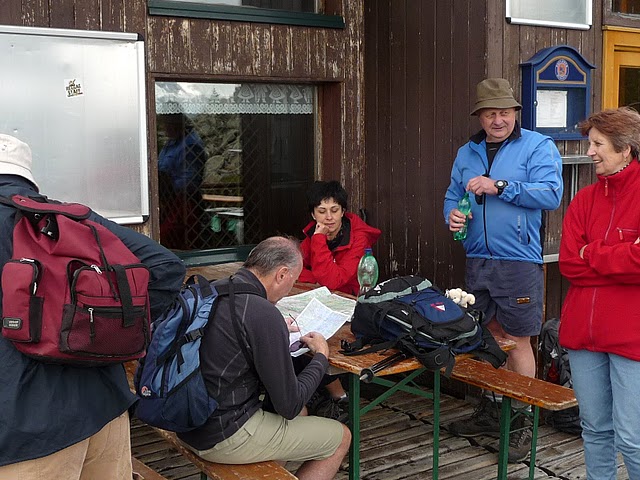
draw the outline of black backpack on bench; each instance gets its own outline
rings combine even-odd
[[[444,368],[446,377],[450,375],[455,362],[455,354],[468,353],[488,361],[497,368],[505,362],[507,357],[488,330],[482,326],[482,312],[464,309],[447,297],[428,280],[418,276],[404,276],[394,278],[379,284],[358,298],[350,328],[356,337],[356,342],[344,343],[342,353],[346,355],[357,355],[374,352],[390,348],[396,348],[417,359],[428,369],[434,371]]]

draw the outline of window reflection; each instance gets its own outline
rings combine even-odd
[[[634,14],[640,14],[640,0],[613,0],[612,11],[621,13]]]
[[[268,236],[280,233],[295,235],[307,219],[305,193],[314,176],[314,106],[315,88],[308,85],[246,84],[220,84],[157,82],[156,90],[159,195],[162,244],[176,250],[199,250],[257,243]]]
[[[640,111],[640,68],[622,67],[619,71],[619,106],[629,106]]]
[[[316,0],[173,0],[180,2],[196,3],[208,5],[218,5],[241,6],[292,11],[300,12],[317,13]]]

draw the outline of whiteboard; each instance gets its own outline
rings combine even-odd
[[[87,204],[100,214],[119,223],[141,223],[149,217],[148,167],[145,98],[144,45],[137,34],[25,27],[0,26],[0,132],[14,136],[30,145],[33,156],[33,173],[42,193],[51,198]]]
[[[561,28],[570,28],[588,30],[592,23],[592,0],[506,0],[506,17],[509,22],[514,24],[537,25]]]

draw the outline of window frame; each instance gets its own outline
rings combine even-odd
[[[148,0],[148,15],[154,15],[221,20],[226,21],[237,21],[255,23],[263,23],[326,28],[345,29],[344,17],[338,15],[330,15],[322,13],[312,13],[260,8],[254,8],[239,6],[204,4],[199,4],[196,0],[187,3],[173,0]]]
[[[260,81],[254,78],[236,77],[221,79],[213,77],[202,79],[168,77],[162,75],[153,78],[152,82],[154,86],[153,119],[149,127],[154,129],[154,135],[157,135],[158,127],[157,117],[159,116],[157,105],[158,100],[155,91],[155,84],[159,82],[164,83],[177,83],[184,82],[189,83],[258,84],[310,85],[313,89],[313,98],[312,102],[314,122],[313,167],[314,180],[320,175],[320,160],[322,153],[323,135],[320,129],[321,119],[320,96],[327,84],[318,82],[272,81]],[[180,258],[187,267],[195,267],[245,261],[251,250],[257,245],[252,243],[246,244],[188,250],[176,250],[172,252]],[[157,160],[159,151],[157,144],[153,147],[156,160],[154,174],[157,174]],[[341,82],[332,82],[329,84],[339,89]],[[155,205],[159,206],[159,194],[155,193]],[[159,233],[157,238],[160,242]],[[330,130],[325,126],[325,130]]]
[[[640,28],[640,15],[636,14],[630,14],[612,11],[612,0],[607,0],[604,2],[603,17],[603,24],[607,25],[624,27],[635,28]]]
[[[516,17],[512,17],[511,12],[513,3],[520,0],[506,0],[505,16],[509,24],[517,24],[539,26],[585,30],[589,30],[593,24],[592,0],[583,0],[585,8],[585,23],[580,23],[564,22],[555,20],[531,19]]]

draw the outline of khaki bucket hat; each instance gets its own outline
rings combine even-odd
[[[513,91],[509,83],[506,79],[498,78],[491,78],[481,81],[477,86],[477,98],[473,109],[470,115],[477,115],[479,110],[487,108],[515,108],[518,110],[522,108],[520,104],[515,99],[513,95]]]

